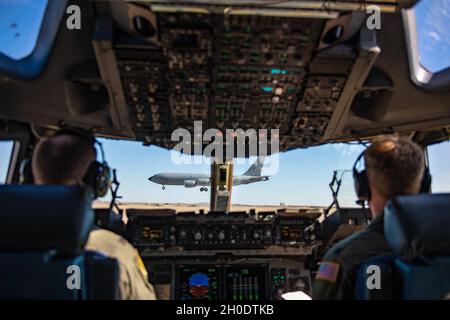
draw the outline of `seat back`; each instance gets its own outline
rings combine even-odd
[[[120,300],[119,281],[119,268],[117,260],[107,257],[99,252],[86,251],[85,256],[86,280],[86,285],[88,289],[87,294],[87,300]]]
[[[357,275],[356,296],[360,299],[444,299],[450,292],[450,194],[422,194],[411,196],[400,196],[388,202],[384,211],[384,231],[386,239],[394,252],[396,256],[371,258],[362,265]],[[381,273],[381,289],[369,289],[366,282],[368,278],[367,269],[370,265],[379,266]]]
[[[402,259],[398,259],[394,262],[399,275],[401,285],[399,288],[399,293],[402,299],[411,300],[433,300],[444,299],[450,292],[450,257],[448,256],[425,260],[418,260],[411,262],[406,262]]]
[[[70,300],[77,300],[86,298],[84,290],[70,289],[67,287],[68,276],[67,270],[72,270],[73,266],[78,267],[80,277],[79,282],[81,288],[85,287],[83,256],[59,257],[55,251],[50,251],[46,252],[5,253],[0,253],[0,284],[0,299],[47,299]]]
[[[91,208],[92,196],[91,192],[81,187],[25,185],[21,186],[9,185],[0,187],[0,299],[68,299],[72,300],[85,299],[113,299],[118,297],[118,269],[116,260],[107,258],[100,254],[85,252],[84,248],[94,221],[94,215]],[[108,288],[107,293],[98,288]]]

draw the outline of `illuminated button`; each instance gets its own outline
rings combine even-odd
[[[283,88],[281,87],[279,87],[275,89],[275,95],[282,95],[283,93]]]

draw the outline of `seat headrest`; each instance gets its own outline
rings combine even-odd
[[[7,185],[0,187],[0,251],[19,251],[23,252],[40,251],[53,249],[68,254],[75,254],[82,251],[86,242],[95,217],[91,208],[93,196],[91,192],[86,188],[74,186],[65,186]]]
[[[385,236],[388,242],[394,251],[404,259],[409,260],[422,256],[439,256],[450,255],[450,194],[420,194],[411,196],[400,196],[388,202],[385,208],[384,215],[384,226]]]

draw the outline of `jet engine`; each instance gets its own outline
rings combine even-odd
[[[209,183],[209,179],[197,179],[197,183],[198,185],[207,186]]]
[[[185,180],[184,182],[184,186],[187,188],[192,188],[196,186],[197,186],[197,182],[194,180]]]

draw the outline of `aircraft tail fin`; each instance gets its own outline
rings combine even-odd
[[[261,176],[261,173],[264,162],[265,157],[260,156],[257,159],[249,168],[243,175],[248,176]]]

